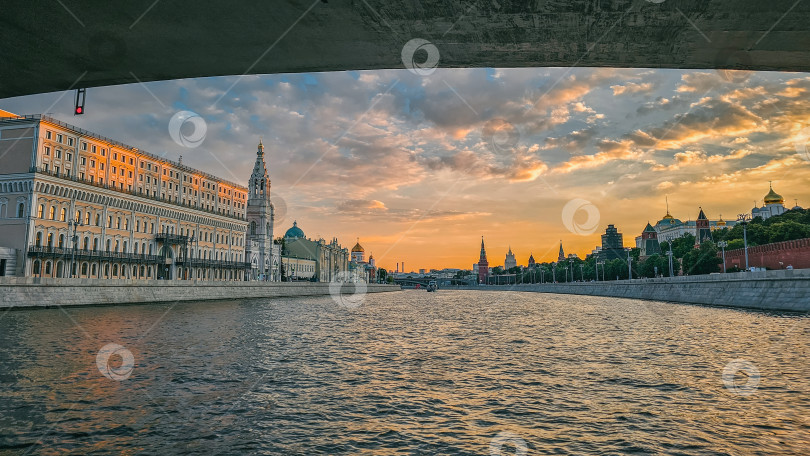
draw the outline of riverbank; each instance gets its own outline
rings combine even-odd
[[[87,305],[103,305],[212,300],[310,296],[387,292],[400,290],[400,286],[379,284],[370,284],[356,288],[347,284],[341,287],[328,283],[294,282],[230,282],[196,281],[128,280],[27,278],[0,278],[0,309],[9,308],[20,308]]]
[[[457,287],[461,289],[500,290],[597,296],[664,301],[683,303],[771,310],[810,312],[810,268],[800,270],[786,270],[672,277],[600,282],[583,282],[548,284],[524,284],[504,286]]]

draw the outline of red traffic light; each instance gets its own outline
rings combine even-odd
[[[82,88],[76,90],[76,92],[74,107],[74,115],[82,115],[84,112],[84,108],[86,96],[86,89]]]

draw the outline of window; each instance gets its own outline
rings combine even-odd
[[[95,219],[95,224],[96,226],[100,226],[100,215],[101,214],[97,213]]]
[[[103,171],[104,169],[104,163],[102,162],[100,163],[99,164],[99,169]]]
[[[51,206],[49,210],[49,219],[54,220],[55,218],[55,206]]]
[[[42,204],[40,204],[38,208],[37,214],[37,218],[43,218],[44,212],[44,205]]]
[[[91,168],[95,168],[95,160],[91,160],[90,162],[90,166]]]
[[[81,219],[81,211],[77,210],[76,210],[74,215],[74,219],[75,223],[79,223]]]
[[[144,162],[140,162],[140,168],[143,169],[144,167]]]
[[[46,131],[46,139],[52,139],[52,132],[50,131]]]
[[[50,156],[50,147],[46,146],[45,148],[44,146],[44,153],[46,156]]]
[[[117,253],[118,253],[120,245],[120,241],[118,240],[116,240],[115,243],[115,247],[114,252]]]
[[[94,238],[93,243],[93,251],[97,251],[98,249],[98,238]]]
[[[61,149],[56,149],[55,154],[56,158],[61,159]]]
[[[66,156],[66,161],[72,161],[72,155],[71,153],[67,153]]]
[[[60,249],[64,247],[64,235],[62,234],[59,235],[58,248],[60,248]]]
[[[86,151],[87,149],[87,144],[86,142],[82,142],[81,145],[81,150]]]
[[[91,215],[90,211],[87,211],[85,215],[84,224],[86,225],[90,225]]]
[[[113,153],[112,155],[112,159],[115,160],[117,160],[117,153]]]
[[[67,138],[67,143],[69,146],[73,146],[73,140],[74,142],[73,138]]]
[[[112,221],[113,219],[111,215],[109,215],[108,218],[108,226],[106,227],[111,228],[112,228]]]
[[[59,220],[63,222],[66,221],[66,208],[62,208],[60,211],[60,215]]]
[[[49,233],[47,237],[47,247],[49,248],[53,247],[53,233]]]
[[[107,239],[106,244],[106,251],[109,252],[110,250],[111,244],[111,240],[109,239]]]
[[[122,162],[126,162],[126,158],[125,155],[122,154],[121,156],[121,160]]]
[[[80,164],[82,165],[86,165],[86,157],[81,157],[80,160]]]
[[[128,173],[128,177],[131,178],[133,177],[133,175],[132,171],[129,171]]]
[[[61,134],[57,134],[57,142],[62,143],[63,141],[63,135]]]
[[[102,156],[106,156],[106,149],[102,148],[101,150],[101,154]]]
[[[89,246],[89,237],[85,237],[83,241],[83,248],[84,250],[88,250]]]
[[[129,230],[129,219],[125,219],[125,230]]]
[[[127,253],[128,252],[127,247],[127,241],[124,241],[123,244],[123,248],[122,252],[125,253]]]
[[[39,247],[40,245],[41,247],[42,239],[42,232],[37,232],[36,237],[35,246]]]
[[[41,262],[38,260],[37,259],[34,263],[33,268],[33,274],[38,275],[41,273]]]
[[[121,228],[121,217],[118,217],[117,220],[116,228],[119,229]]]
[[[114,174],[116,174],[117,170],[115,166],[112,166],[111,168],[111,172]]]
[[[255,221],[252,221],[250,225],[250,234],[252,235],[256,235],[256,225]]]

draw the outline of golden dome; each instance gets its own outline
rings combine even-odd
[[[358,241],[354,247],[352,248],[351,252],[364,252],[364,248],[359,244],[359,238]]]
[[[784,198],[780,195],[773,191],[772,184],[768,193],[764,198],[765,205],[770,204],[784,204]]]
[[[726,222],[722,219],[722,215],[720,215],[720,217],[716,224],[716,226],[726,226]]]

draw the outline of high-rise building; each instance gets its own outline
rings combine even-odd
[[[609,224],[604,234],[601,235],[602,243],[602,247],[599,253],[599,258],[603,261],[607,260],[622,259],[626,257],[623,244],[623,237],[614,226],[615,225]]]
[[[508,270],[517,266],[517,263],[514,255],[512,251],[511,250],[511,246],[509,246],[509,249],[506,255],[504,263],[504,270]]]

